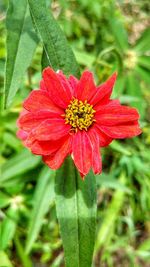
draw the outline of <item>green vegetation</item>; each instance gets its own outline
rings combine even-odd
[[[150,3],[146,0],[128,1],[96,0],[92,1],[82,0],[70,1],[60,0],[51,2],[52,13],[57,19],[73,50],[82,70],[87,68],[94,72],[97,84],[103,82],[114,70],[118,70],[118,80],[115,87],[113,97],[119,98],[122,104],[128,104],[135,107],[139,110],[141,117],[140,123],[143,131],[142,135],[133,139],[114,141],[107,149],[102,149],[103,161],[103,174],[96,176],[98,197],[97,231],[93,267],[112,267],[116,266],[127,267],[150,267],[150,154],[149,150],[150,144],[150,105],[150,56],[150,40],[149,19]],[[44,67],[47,63],[45,52],[41,58],[42,46],[38,38],[31,39],[27,32],[28,26],[33,26],[29,20],[27,4],[25,0],[21,0],[21,4],[16,11],[16,19],[22,12],[25,18],[21,25],[16,24],[19,31],[24,31],[23,38],[17,47],[9,45],[8,49],[9,53],[16,54],[12,61],[19,66],[17,73],[9,68],[10,80],[4,81],[9,92],[7,96],[7,110],[1,110],[0,119],[0,162],[1,166],[0,183],[0,267],[29,267],[33,266],[60,267],[64,266],[63,251],[56,214],[54,199],[54,184],[55,172],[48,169],[42,162],[40,157],[32,155],[21,143],[16,136],[17,127],[16,122],[22,102],[31,90],[38,87],[41,76],[41,60]],[[0,5],[0,77],[1,107],[3,107],[3,91],[6,51],[5,45],[6,39],[6,30],[5,26],[7,6],[7,1],[1,0]],[[68,50],[73,61],[70,67],[74,72],[78,73],[76,62],[70,50]],[[42,26],[40,34],[47,49],[49,49],[45,33]],[[21,54],[21,46],[29,46],[31,54]],[[50,9],[50,0],[47,0],[47,13]],[[10,34],[14,34],[13,25],[8,30]],[[34,30],[30,28],[32,36],[34,36]],[[7,24],[12,24],[7,18]],[[21,63],[24,59],[24,69]],[[28,66],[27,73],[23,74]],[[18,89],[17,95],[13,98]],[[55,55],[51,57],[55,60]],[[65,38],[62,42],[62,48]]]

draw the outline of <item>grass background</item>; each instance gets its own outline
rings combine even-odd
[[[118,80],[114,90],[113,97],[119,98],[122,104],[127,104],[137,107],[141,115],[140,123],[143,131],[142,135],[133,139],[114,141],[107,149],[102,149],[103,161],[103,173],[97,177],[98,201],[97,232],[93,267],[112,267],[116,266],[127,267],[150,267],[150,155],[149,151],[150,143],[150,130],[149,125],[150,119],[150,86],[150,63],[149,54],[150,32],[149,27],[150,23],[149,16],[150,6],[149,1],[121,1],[103,0],[88,1],[84,0],[70,1],[59,0],[51,3],[53,13],[64,31],[80,65],[81,70],[87,68],[94,72],[97,84],[103,82],[114,70],[118,70]],[[27,73],[11,106],[0,114],[0,152],[1,173],[0,182],[0,267],[19,266],[28,267],[32,266],[51,267],[64,266],[62,244],[59,233],[54,201],[53,182],[53,173],[50,180],[48,176],[49,169],[42,164],[40,157],[30,154],[16,137],[16,120],[21,109],[21,103],[31,90],[38,87],[41,74],[41,63],[42,45],[39,43],[31,65],[28,69]],[[2,0],[0,4],[0,88],[3,92],[4,67],[6,54],[5,46],[6,36],[5,21],[7,6],[7,1]]]

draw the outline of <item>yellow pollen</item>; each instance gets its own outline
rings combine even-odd
[[[92,123],[96,121],[94,118],[94,113],[96,112],[93,108],[93,106],[87,103],[87,99],[83,102],[80,100],[73,98],[65,111],[65,112],[66,113],[61,115],[65,118],[65,124],[69,124],[73,127],[70,129],[76,132],[77,132],[78,128],[80,130],[87,130],[92,124]]]

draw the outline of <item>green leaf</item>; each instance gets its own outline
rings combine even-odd
[[[101,187],[115,189],[117,189],[121,191],[125,192],[129,194],[133,193],[132,192],[129,188],[128,190],[128,187],[124,185],[116,179],[110,174],[103,173],[101,174],[96,176],[97,185]]]
[[[7,255],[4,251],[0,251],[0,267],[13,267],[13,266],[10,261]]]
[[[147,28],[142,34],[140,38],[138,40],[134,49],[140,53],[141,55],[141,52],[146,52],[150,50],[150,45],[149,47],[150,41],[150,28]]]
[[[9,197],[7,194],[0,191],[0,208],[3,208],[9,205],[11,201],[10,195]]]
[[[119,189],[118,189],[113,196],[113,197],[105,213],[102,224],[101,225],[99,231],[98,229],[96,244],[95,248],[96,248],[95,252],[99,250],[102,246],[106,246],[110,240],[112,236],[113,231],[112,230],[114,229],[114,225],[118,217],[118,215],[123,204],[125,195],[125,192]],[[125,183],[126,178],[124,174],[122,174],[119,180],[119,181],[123,186]]]
[[[115,39],[116,43],[116,44],[121,51],[122,53],[122,51],[126,51],[128,48],[128,40],[127,33],[125,29],[121,20],[120,19],[116,19],[112,13],[110,16],[109,22],[109,26]]]
[[[39,161],[40,161],[40,157],[38,156],[32,155],[28,150],[24,149],[24,150],[13,157],[2,166],[2,174],[0,178],[0,187],[3,186],[3,182],[4,183],[15,176],[22,174],[33,168],[38,165]]]
[[[142,90],[139,83],[138,79],[135,74],[135,72],[132,72],[128,73],[128,74],[126,78],[127,84],[126,89],[127,87],[127,94],[129,94],[129,95],[137,98],[136,101],[132,101],[131,104],[133,106],[137,108],[141,115],[142,116],[144,115],[145,107],[145,105],[141,105],[142,97]]]
[[[63,261],[63,253],[62,253],[58,255],[55,259],[51,265],[51,267],[60,267]]]
[[[79,63],[80,64],[89,68],[92,68],[93,65],[95,60],[95,56],[89,53],[86,53],[82,51],[83,52],[77,51],[75,51],[75,55],[77,59],[77,60]]]
[[[121,96],[119,95],[122,95],[125,88],[125,79],[124,75],[119,75],[115,84],[115,85],[112,95],[113,98],[117,98]]]
[[[40,174],[38,182],[35,191],[33,202],[33,210],[32,210],[30,219],[26,245],[26,252],[29,253],[31,249],[33,244],[37,237],[41,227],[43,223],[43,219],[45,215],[50,207],[50,206],[54,201],[54,180],[55,172],[50,169],[51,168],[46,167],[45,166]]]
[[[51,66],[56,70],[60,69],[63,70],[66,75],[71,73],[77,76],[79,75],[79,68],[76,61],[73,53],[69,45],[68,44],[65,36],[58,24],[49,10],[46,5],[46,4],[45,0],[35,1],[37,0],[28,0],[30,8],[31,13],[34,20],[35,25],[39,33],[41,40],[42,40],[49,65]]]
[[[10,105],[20,85],[24,75],[31,62],[35,49],[37,45],[38,39],[33,27],[30,15],[27,4],[27,0],[20,0],[22,1],[14,0],[10,0],[9,3],[9,7],[7,13],[6,21],[7,35],[7,58],[6,62],[5,83],[5,105],[8,106]]]
[[[138,58],[138,64],[143,67],[147,69],[149,72],[150,70],[150,57],[148,56],[141,56],[139,57]]]
[[[113,140],[113,141],[110,145],[110,147],[118,152],[121,152],[119,153],[129,156],[133,155],[132,154],[132,153],[127,146],[125,147],[126,146],[122,146],[122,144],[119,144],[121,143],[115,140]]]
[[[149,71],[146,71],[148,70],[141,68],[143,67],[137,66],[136,65],[135,70],[138,76],[139,77],[145,82],[148,84],[150,84],[150,78]]]
[[[49,61],[46,54],[45,50],[43,48],[42,58],[41,62],[42,70],[48,66],[50,65]]]
[[[5,144],[6,145],[10,146],[12,148],[17,151],[19,151],[21,146],[21,144],[20,140],[15,137],[17,136],[13,136],[15,135],[9,132],[5,132],[3,135],[3,141]]]
[[[17,210],[14,208],[9,208],[9,209],[6,215],[0,225],[0,250],[5,250],[10,242],[14,236],[17,224],[18,218],[18,210]]]
[[[19,234],[16,234],[14,240],[15,245],[18,257],[20,258],[21,262],[23,267],[33,267],[33,266],[32,262],[27,254],[26,254],[24,249],[22,245],[22,239],[21,241],[18,235]]]
[[[67,158],[63,166],[57,171],[56,178],[55,186],[56,202],[56,209],[59,222],[60,226],[61,237],[62,237],[65,255],[66,267],[80,267],[91,266],[92,262],[92,258],[95,238],[96,220],[96,186],[95,177],[91,171],[86,177],[84,181],[80,177],[71,159]]]
[[[145,240],[143,240],[145,241],[141,243],[138,248],[138,251],[150,251],[150,238],[149,238]]]

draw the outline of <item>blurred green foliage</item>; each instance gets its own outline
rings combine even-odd
[[[103,173],[97,177],[98,197],[98,223],[93,267],[105,266],[110,267],[116,266],[150,267],[150,155],[149,151],[150,141],[150,130],[149,125],[150,119],[150,90],[149,86],[150,82],[150,53],[149,46],[150,42],[149,17],[150,6],[148,1],[123,1],[101,0],[90,1],[84,0],[68,1],[60,0],[51,2],[53,14],[57,18],[71,45],[82,70],[87,67],[94,72],[97,83],[103,82],[114,70],[118,70],[118,78],[113,97],[117,97],[123,103],[137,107],[141,115],[141,124],[143,131],[142,135],[133,139],[124,141],[115,141],[107,148],[102,150],[103,158]],[[42,48],[39,44],[31,64],[15,98],[11,107],[0,114],[0,161],[1,165],[0,188],[0,267],[19,266],[27,267],[34,266],[44,266],[53,267],[64,266],[62,246],[56,216],[54,201],[53,183],[55,172],[49,173],[49,169],[42,164],[40,157],[33,155],[23,147],[21,143],[16,137],[16,120],[21,109],[21,103],[32,89],[38,87],[41,74],[41,60]],[[5,22],[7,1],[1,0],[0,6],[0,92],[3,92],[4,63],[6,54],[5,49],[5,41],[6,37]],[[50,7],[50,1],[47,2]]]

